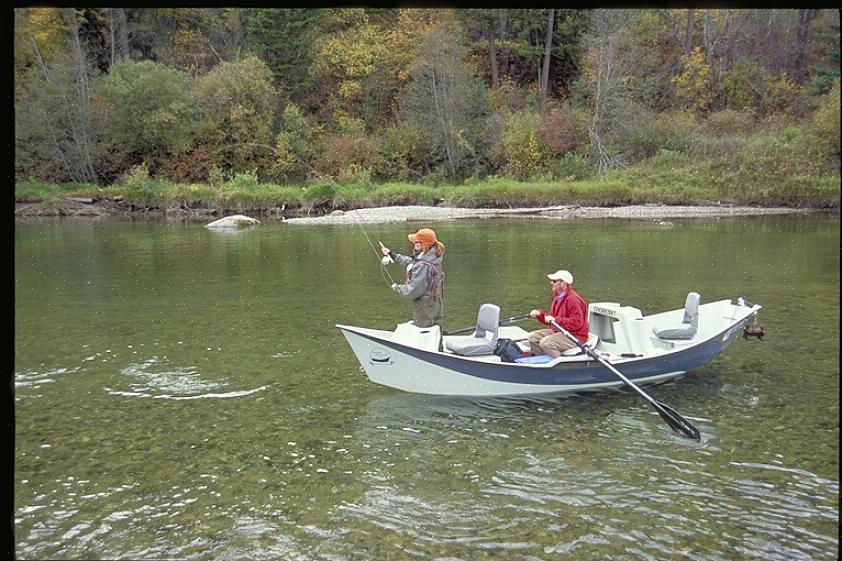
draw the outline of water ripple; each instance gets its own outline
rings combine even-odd
[[[168,369],[163,368],[162,360],[157,357],[153,357],[141,363],[134,363],[122,369],[120,374],[132,380],[127,391],[108,387],[103,387],[108,394],[118,396],[173,400],[220,399],[246,396],[268,389],[266,385],[251,389],[222,392],[210,391],[228,386],[227,380],[215,381],[203,380],[196,367],[172,367]]]
[[[78,367],[70,368],[56,368],[48,370],[44,372],[38,372],[30,370],[15,373],[15,388],[24,388],[31,387],[37,389],[43,384],[54,382],[57,377],[67,374],[75,373],[79,371]]]

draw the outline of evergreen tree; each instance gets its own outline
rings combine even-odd
[[[810,69],[813,74],[812,91],[813,95],[820,95],[828,92],[834,84],[834,80],[840,78],[840,26],[838,22],[829,25],[829,30],[816,32],[817,39],[823,44],[822,50],[825,58],[821,63],[812,65],[811,64]]]
[[[290,100],[299,101],[311,83],[309,69],[313,61],[313,46],[319,34],[319,24],[325,20],[328,14],[322,9],[246,9],[243,21],[246,34],[246,43],[249,49],[263,60],[272,72],[280,94]]]

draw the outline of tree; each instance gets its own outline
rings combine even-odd
[[[422,42],[418,56],[410,68],[412,79],[404,99],[403,107],[406,118],[421,130],[432,158],[432,163],[441,165],[446,175],[453,176],[464,175],[482,152],[483,145],[487,143],[483,130],[489,108],[486,89],[473,70],[465,61],[467,50],[461,39],[461,29],[456,21],[441,22]]]
[[[840,79],[836,78],[828,93],[819,97],[819,107],[814,116],[813,120],[822,150],[829,160],[833,162],[838,173],[840,166]]]
[[[245,30],[245,43],[250,50],[264,61],[272,73],[275,85],[282,98],[300,103],[305,92],[311,86],[311,78],[308,70],[313,60],[312,46],[318,44],[321,33],[320,25],[330,16],[324,9],[246,9],[242,19]]]
[[[171,155],[184,152],[192,146],[197,124],[196,109],[190,90],[190,78],[184,73],[151,61],[138,62],[123,60],[114,65],[111,73],[102,84],[102,96],[108,108],[107,125],[109,144],[116,160],[126,167],[144,162],[153,174],[162,162]]]
[[[681,56],[683,71],[672,80],[675,87],[675,96],[685,108],[697,111],[706,111],[710,108],[713,98],[711,84],[710,67],[707,62],[701,47],[696,47],[689,57]]]
[[[96,182],[99,178],[99,114],[95,108],[95,99],[92,86],[96,73],[89,62],[80,33],[76,12],[68,9],[35,9],[16,12],[16,72],[15,95],[15,140],[17,173],[50,176],[61,180],[79,182]]]
[[[549,76],[552,50],[553,32],[553,28],[555,20],[555,9],[549,9],[547,19],[547,28],[544,49],[544,59],[539,89],[539,102],[543,111],[549,88]]]
[[[500,65],[498,59],[498,44],[499,38],[498,21],[504,11],[499,9],[459,9],[457,13],[459,19],[472,42],[471,49],[486,50],[491,87],[498,87],[500,83]]]
[[[243,172],[271,165],[271,148],[274,138],[274,126],[276,117],[277,93],[272,82],[272,75],[267,65],[253,54],[239,61],[221,63],[206,75],[197,79],[194,85],[193,92],[199,115],[198,142],[206,146],[220,167],[238,172]]]
[[[586,68],[584,79],[591,96],[592,118],[589,128],[589,132],[599,172],[624,165],[618,147],[617,137],[639,111],[633,103],[627,89],[627,77],[635,61],[625,56],[632,51],[624,48],[629,39],[627,32],[631,25],[639,16],[637,12],[622,10],[595,10],[592,15],[591,28],[586,38],[588,49]]]
[[[340,111],[363,118],[370,123],[376,120],[372,106],[368,103],[377,93],[378,88],[371,88],[370,83],[379,77],[378,70],[385,60],[388,48],[388,36],[379,25],[371,23],[366,12],[361,9],[354,9],[356,17],[351,25],[327,37],[316,49],[310,71],[328,101],[323,106],[327,113]]]
[[[817,9],[798,9],[798,24],[796,36],[795,54],[792,73],[796,84],[800,85],[804,83],[806,76],[805,56],[809,37],[810,25],[817,13]]]
[[[299,107],[289,102],[284,109],[282,116],[283,130],[277,135],[274,150],[274,161],[270,171],[271,175],[275,178],[288,181],[302,180],[306,178],[312,170],[311,160],[316,152],[316,135],[320,132],[316,126],[308,120]]]
[[[835,21],[823,22],[816,32],[820,50],[817,62],[809,67],[813,77],[812,90],[813,95],[820,95],[829,91],[835,80],[840,77],[840,26],[837,12]]]

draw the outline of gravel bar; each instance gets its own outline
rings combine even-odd
[[[515,217],[543,219],[623,218],[632,219],[656,219],[698,217],[715,217],[792,214],[810,212],[810,209],[781,208],[766,208],[742,206],[679,206],[657,205],[633,205],[620,207],[600,207],[560,206],[536,208],[490,209],[478,209],[447,207],[419,206],[402,206],[356,209],[349,211],[338,211],[319,217],[286,218],[285,222],[291,224],[359,224],[443,221],[453,219]]]

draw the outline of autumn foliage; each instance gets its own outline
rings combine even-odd
[[[670,153],[695,158],[730,158],[740,166],[762,165],[779,173],[839,174],[839,13],[833,10],[638,9],[634,10],[382,9],[348,8],[276,9],[19,8],[14,11],[15,179],[110,184],[141,170],[154,180],[215,183],[245,177],[287,185],[332,180],[349,183],[470,181],[492,176],[531,181],[578,177],[641,165]]]

